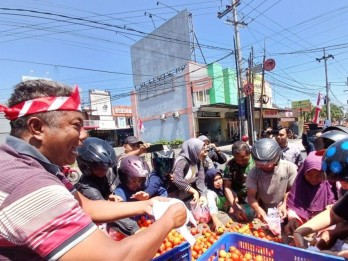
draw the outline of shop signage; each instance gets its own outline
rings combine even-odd
[[[113,115],[125,116],[125,114],[129,114],[130,115],[132,114],[132,110],[130,106],[114,106],[112,107],[113,113]]]
[[[216,118],[220,118],[220,112],[216,112],[204,111],[198,111],[197,113],[197,117],[209,117]]]
[[[177,68],[162,74],[147,81],[142,83],[138,86],[135,87],[136,90],[140,88],[142,88],[148,85],[152,84],[156,82],[160,82],[167,79],[167,78],[171,78],[175,76],[174,75],[179,73],[185,70],[187,64],[184,65]]]
[[[310,100],[301,100],[299,101],[292,101],[292,109],[300,111],[311,111],[311,104]]]
[[[204,77],[204,78],[196,80],[191,81],[192,91],[192,92],[196,92],[210,89],[212,86],[212,81],[210,77]]]
[[[278,110],[269,110],[265,109],[264,111],[263,109],[263,117],[266,118],[277,118],[279,117],[278,112]]]
[[[246,112],[246,97],[242,97],[241,99],[240,97],[238,108],[238,114],[239,118],[244,119],[247,117]]]
[[[285,122],[294,122],[295,120],[295,118],[290,117],[288,118],[281,118],[280,121]]]

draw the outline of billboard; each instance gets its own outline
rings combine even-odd
[[[191,60],[191,55],[189,19],[189,14],[187,10],[183,10],[174,17],[167,21],[152,32],[131,46],[131,58],[132,64],[134,85],[138,86],[150,80],[152,84],[159,83],[167,82],[171,79],[164,80],[162,76],[172,76],[170,75],[166,75],[167,72],[171,72],[174,68],[178,68],[188,63],[186,62]],[[159,77],[161,78],[152,82],[153,77]]]
[[[95,90],[89,90],[91,108],[92,110],[91,114],[97,116],[112,116],[111,96],[109,91],[99,90],[93,89]]]
[[[299,101],[292,101],[292,109],[302,111],[311,111],[311,104],[310,100],[301,100]]]

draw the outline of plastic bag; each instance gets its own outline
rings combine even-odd
[[[156,220],[160,218],[168,208],[169,206],[178,202],[180,202],[186,207],[185,205],[181,200],[173,198],[171,198],[170,201],[161,201],[154,200],[153,209],[153,214]],[[175,229],[189,242],[189,243],[192,247],[194,245],[196,240],[193,236],[189,231],[186,225],[190,222],[195,226],[197,226],[196,221],[188,209],[186,208],[187,214],[187,218],[185,224],[181,227]]]
[[[282,220],[280,216],[279,215],[277,208],[269,208],[268,211],[266,219],[267,224],[270,231],[276,236],[280,234],[281,232],[281,224]]]
[[[209,209],[207,205],[202,205],[198,203],[191,203],[191,212],[196,220],[199,222],[204,223],[208,223],[211,219],[211,217]]]

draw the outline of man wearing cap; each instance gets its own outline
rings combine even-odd
[[[144,159],[143,154],[147,152],[147,147],[148,149],[151,144],[149,143],[144,143],[134,136],[129,136],[125,139],[124,143],[123,148],[124,146],[124,153],[122,153],[118,156],[117,160],[118,160],[117,166],[119,167],[121,160],[127,156],[141,156],[143,161],[147,166],[148,171],[149,170],[149,166],[148,165]]]

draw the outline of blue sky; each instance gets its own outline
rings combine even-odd
[[[77,84],[83,89],[85,99],[89,89],[109,89],[113,97],[113,105],[130,105],[130,100],[128,94],[133,88],[133,81],[130,54],[130,46],[177,13],[186,8],[192,13],[194,29],[200,45],[207,46],[201,49],[208,64],[223,57],[233,49],[233,27],[226,22],[228,15],[221,19],[217,19],[217,12],[224,10],[229,1],[167,0],[158,1],[142,0],[117,1],[113,0],[104,1],[2,0],[0,6],[0,102],[5,102],[10,95],[12,87],[21,80],[22,75],[46,77],[72,85]],[[255,55],[255,64],[262,61],[264,44],[266,48],[266,57],[275,59],[277,65],[273,71],[266,74],[266,78],[273,86],[273,99],[276,104],[283,107],[291,105],[291,101],[310,99],[314,104],[319,91],[325,94],[325,83],[324,62],[317,62],[315,58],[322,58],[324,46],[327,53],[333,55],[335,59],[328,59],[328,78],[331,85],[330,97],[332,102],[347,109],[348,89],[346,84],[348,75],[348,5],[347,1],[283,0],[242,0],[238,7],[239,19],[248,25],[244,28],[240,28],[240,35],[243,58],[247,59],[253,46]],[[225,67],[235,67],[234,57],[232,56],[219,62]],[[203,59],[197,49],[197,61],[202,63]],[[145,33],[135,33],[132,29]],[[122,30],[124,26],[129,30]]]

